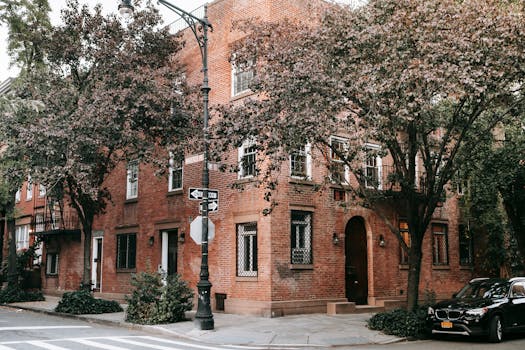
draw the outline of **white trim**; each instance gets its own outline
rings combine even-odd
[[[126,181],[126,199],[133,199],[138,197],[138,191],[139,169],[139,165],[137,161],[132,161],[127,164]]]
[[[381,156],[377,155],[375,158],[375,168],[377,169],[378,179],[377,178],[378,184],[377,189],[382,191],[383,187],[383,183],[382,164],[382,160]],[[369,143],[365,143],[364,148],[376,151],[380,151],[381,149],[380,145]],[[368,158],[365,151],[364,165],[365,175],[366,177],[366,171],[368,167],[368,166],[367,162]],[[365,181],[365,186],[368,188],[376,188],[375,186],[371,186],[367,184],[366,183],[366,178]]]
[[[255,142],[253,139],[249,139],[244,141],[242,145],[238,148],[238,164],[239,168],[238,173],[238,179],[252,178],[256,175],[254,174],[247,174],[249,175],[244,174],[244,170],[242,162],[245,155],[248,154],[253,154],[251,153],[245,153],[245,149],[255,146]],[[257,149],[253,152],[255,156],[255,166],[256,168],[257,158]]]
[[[161,258],[161,267],[162,273],[163,273],[167,274],[168,270],[168,242],[169,236],[168,231],[162,231],[162,235],[161,240],[162,238]]]
[[[103,246],[103,237],[94,237],[92,243],[92,279],[93,287],[96,288],[96,285],[97,277],[100,277],[100,286],[99,291],[102,292],[102,278],[103,274],[101,273],[101,276],[97,276],[97,270],[98,264],[102,264],[103,258],[103,248],[101,252],[98,252],[98,244],[97,240],[101,240],[102,242],[102,248]],[[95,256],[100,257],[96,263],[95,261]],[[103,267],[104,266],[101,266],[101,272]]]
[[[249,88],[244,89],[237,92],[235,91],[236,89],[237,74],[241,74],[245,73],[247,74],[251,73],[251,77],[249,77],[250,82],[248,84],[253,80],[254,76],[254,71],[253,64],[249,67],[247,67],[241,71],[238,71],[237,67],[236,67],[234,62],[232,60],[231,67],[231,96],[234,97],[238,96],[251,91]]]
[[[330,147],[330,162],[334,162],[338,163],[343,164],[344,170],[344,175],[343,173],[344,178],[341,184],[349,184],[350,174],[349,168],[347,164],[342,160],[334,158],[334,153],[332,149],[332,147]],[[334,140],[343,144],[345,151],[348,150],[349,145],[349,141],[348,138],[346,138],[338,136],[331,136],[330,139],[330,146],[332,146]],[[330,173],[330,177],[332,181],[333,182],[334,182],[332,178],[332,173]]]
[[[306,173],[305,177],[302,176],[292,175],[292,159],[293,151],[291,155],[290,153],[289,160],[289,165],[290,177],[298,179],[302,179],[311,180],[312,178],[312,162],[311,145],[312,144],[308,143],[303,147],[303,149],[297,151],[304,152],[306,159],[305,158],[306,164],[305,163],[306,170],[305,168]]]
[[[169,192],[173,191],[180,190],[183,188],[183,184],[184,178],[183,179],[184,173],[183,161],[181,162],[179,167],[175,167],[174,164],[173,158],[170,158],[169,176],[168,179],[168,190]],[[176,170],[181,172],[181,186],[176,188],[172,187],[173,183],[173,174]]]

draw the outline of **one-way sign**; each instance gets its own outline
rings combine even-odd
[[[210,200],[208,203],[208,212],[214,212],[218,211],[218,209],[219,205],[217,200]],[[203,203],[202,201],[199,205],[199,213],[202,213],[203,209]]]
[[[201,188],[189,188],[189,199],[192,200],[202,200],[203,198],[203,189]],[[218,200],[219,198],[219,194],[218,190],[210,189],[208,189],[208,199],[211,200]]]

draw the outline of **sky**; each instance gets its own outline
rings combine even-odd
[[[17,73],[16,67],[9,67],[9,57],[7,53],[7,38],[8,32],[6,26],[0,26],[0,83],[10,77],[15,77]],[[117,12],[118,5],[121,0],[79,0],[79,4],[87,4],[91,7],[93,7],[98,3],[102,3],[104,13]],[[212,2],[212,0],[171,0],[170,3],[182,9],[190,12],[208,2]],[[52,24],[60,24],[60,9],[66,7],[66,0],[48,0],[52,10],[50,17]],[[177,19],[177,15],[162,5],[158,4],[159,10],[163,16],[165,24],[171,23]],[[357,0],[339,0],[339,2],[348,3]]]

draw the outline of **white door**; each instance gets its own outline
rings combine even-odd
[[[177,273],[177,248],[178,232],[176,228],[175,230],[163,231],[161,232],[162,238],[161,265],[160,268],[162,271],[160,272],[167,274],[168,276]]]
[[[102,266],[103,248],[102,250],[103,244],[103,237],[97,237],[93,238],[92,251],[92,278],[93,288],[101,293],[102,281]]]

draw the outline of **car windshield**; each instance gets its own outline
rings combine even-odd
[[[507,296],[509,288],[509,283],[507,282],[497,281],[499,282],[486,282],[467,284],[456,296],[456,298],[464,299],[465,298],[481,298],[488,299],[499,298]]]

